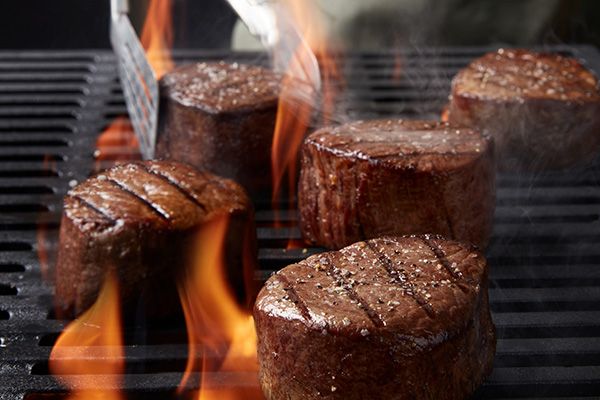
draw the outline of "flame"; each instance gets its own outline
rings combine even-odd
[[[186,370],[179,387],[180,393],[188,385],[192,372],[198,370],[202,371],[201,387],[197,398],[202,400],[262,398],[258,389],[257,376],[256,335],[251,313],[236,302],[234,293],[228,284],[225,270],[224,247],[229,221],[228,216],[218,216],[201,228],[197,238],[197,244],[193,262],[193,267],[179,289],[180,297],[188,331],[189,347],[189,356]],[[219,388],[213,377],[215,372],[252,373],[256,390],[250,392],[239,388]],[[198,354],[202,356],[200,361]]]
[[[146,56],[154,72],[157,79],[159,79],[166,73],[173,69],[174,64],[170,54],[174,39],[172,23],[171,0],[151,0],[142,32],[141,41],[143,47],[146,51]]]
[[[321,102],[320,106],[323,123],[331,120],[334,113],[336,97],[340,80],[340,74],[336,61],[327,45],[325,26],[321,16],[303,0],[286,0],[282,3],[287,7],[292,22],[304,41],[319,60],[321,81],[320,93],[313,92],[309,95],[304,94],[300,100],[297,91],[306,89],[299,88],[298,80],[310,76],[319,76],[319,71],[312,71],[307,74],[304,68],[313,64],[309,62],[311,55],[306,46],[299,45],[293,53],[284,78],[278,106],[276,122],[273,140],[271,157],[273,176],[273,188],[272,201],[274,211],[279,209],[279,200],[282,194],[284,183],[287,176],[287,191],[290,198],[295,198],[299,151],[312,119],[314,108],[319,98]],[[298,245],[290,239],[289,247],[294,249]],[[313,88],[317,87],[317,82],[306,82]],[[275,219],[278,226],[279,217],[276,211]]]
[[[121,325],[117,279],[113,273],[109,273],[94,305],[77,319],[68,325],[58,339],[52,350],[49,360],[49,366],[51,373],[57,376],[74,391],[69,398],[73,400],[94,399],[125,400],[123,394],[116,389],[121,383],[120,374],[124,373],[124,354],[121,333]]]
[[[140,159],[139,148],[139,143],[128,117],[117,117],[99,136],[96,142],[96,150],[94,154],[96,160],[95,169],[97,171],[107,168],[115,164],[122,162]]]
[[[447,122],[449,121],[450,111],[449,106],[447,103],[442,109],[440,117],[440,120],[443,122]]]

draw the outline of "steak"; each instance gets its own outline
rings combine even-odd
[[[472,247],[436,236],[384,237],[356,243],[339,251],[318,254],[283,269],[269,278],[256,299],[254,314],[258,340],[259,377],[264,392],[268,400],[291,399],[436,399],[440,400],[463,399],[471,395],[491,371],[495,350],[495,329],[491,319],[488,303],[487,264],[485,258]]]
[[[458,128],[447,123],[403,120],[374,120],[353,122],[345,125],[323,128],[309,135],[303,144],[299,190],[300,227],[304,238],[309,243],[335,249],[357,241],[387,235],[434,233],[483,246],[488,242],[491,232],[495,198],[495,179],[492,140],[475,130]]]
[[[600,88],[597,78],[577,60],[556,54],[538,53],[526,50],[511,50],[501,49],[496,52],[486,54],[459,72],[453,80],[449,116],[450,122],[488,132],[495,137],[498,166],[504,170],[525,170],[536,171],[567,168],[579,164],[585,164],[597,156],[600,149]]]
[[[282,75],[260,67],[231,63],[200,63],[183,66],[165,75],[160,82],[161,99],[158,136],[156,152],[157,157],[180,160],[222,176],[236,180],[252,194],[267,191],[271,184],[271,149],[276,118]]]
[[[56,297],[59,311],[66,315],[80,314],[94,303],[108,270],[114,270],[119,279],[120,295],[125,310],[134,309],[141,303],[146,307],[146,315],[153,317],[169,316],[180,309],[176,287],[178,279],[191,261],[196,234],[203,224],[220,216],[230,217],[225,247],[227,272],[237,291],[243,293],[243,274],[251,270],[256,259],[256,241],[252,205],[244,190],[233,181],[200,171],[182,163],[162,161],[148,161],[116,166],[81,183],[71,190],[64,199],[64,212],[60,229],[56,284]]]

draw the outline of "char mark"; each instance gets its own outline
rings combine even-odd
[[[161,219],[168,221],[170,220],[170,216],[165,212],[151,202],[143,198],[128,188],[112,178],[108,178],[107,181],[115,187],[128,194],[139,202],[145,205]]]
[[[71,195],[71,197],[77,201],[83,206],[93,211],[112,224],[116,224],[116,220],[113,218],[108,214],[102,210],[98,208],[84,198],[78,195]]]
[[[379,315],[354,289],[352,283],[347,281],[345,277],[341,274],[340,270],[334,267],[330,259],[328,257],[328,262],[326,266],[326,273],[335,280],[338,285],[344,289],[349,298],[357,303],[359,307],[364,311],[367,316],[376,327],[382,327],[386,325],[382,318]]]
[[[290,299],[298,309],[300,313],[305,319],[309,323],[312,319],[310,313],[307,306],[298,294],[290,281],[283,274],[279,274],[278,279],[283,283],[284,287],[284,291],[286,292]]]
[[[423,242],[434,254],[436,258],[442,265],[451,277],[453,282],[457,283],[456,282],[462,279],[462,274],[453,269],[445,254],[443,250],[426,237],[421,236],[420,238]],[[464,293],[465,289],[462,285],[458,285]]]
[[[365,242],[367,246],[377,257],[380,263],[384,268],[392,280],[393,283],[400,285],[409,296],[413,298],[416,303],[425,311],[428,316],[432,318],[435,316],[435,312],[429,303],[423,298],[416,293],[414,285],[410,281],[408,275],[404,274],[403,272],[396,269],[392,260],[384,253],[380,251],[368,241]]]
[[[206,208],[204,204],[197,200],[190,191],[183,187],[175,180],[164,174],[159,171],[150,169],[144,163],[139,163],[140,167],[147,173],[159,178],[181,193],[188,199],[199,207],[206,212]]]

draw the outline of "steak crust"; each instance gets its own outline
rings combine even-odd
[[[600,86],[596,77],[576,59],[549,53],[541,53],[519,49],[501,49],[478,58],[456,75],[452,82],[449,112],[449,122],[488,132],[495,138],[498,166],[503,170],[523,170],[538,171],[550,169],[560,169],[586,163],[595,158],[600,150]]]
[[[146,161],[116,166],[81,183],[71,190],[64,199],[64,210],[60,231],[56,283],[56,299],[59,310],[66,315],[80,314],[94,303],[108,270],[114,270],[119,280],[119,293],[125,309],[136,308],[142,303],[148,316],[157,317],[169,316],[180,308],[176,288],[177,280],[191,260],[196,234],[203,224],[219,216],[229,216],[229,225],[226,239],[227,271],[238,292],[243,292],[244,272],[253,269],[256,256],[256,241],[252,205],[244,190],[233,181],[200,171],[182,163],[163,161]]]
[[[307,242],[333,249],[342,247],[357,241],[385,235],[424,233],[435,233],[485,247],[491,234],[495,197],[495,179],[492,140],[471,129],[460,129],[446,123],[422,121],[394,120],[375,120],[371,121],[359,121],[336,127],[323,128],[308,136],[303,146],[299,187],[300,230]]]
[[[258,337],[259,381],[268,400],[289,399],[463,399],[471,395],[491,371],[495,348],[495,332],[488,306],[487,264],[485,258],[472,247],[436,236],[420,235],[399,237],[385,237],[357,243],[338,251],[317,254],[283,269],[269,278],[256,299],[254,315]]]
[[[235,63],[199,63],[183,66],[165,75],[160,82],[161,99],[158,137],[156,151],[157,157],[179,160],[239,182],[252,194],[267,191],[271,184],[271,150],[282,76],[272,71],[259,67]]]

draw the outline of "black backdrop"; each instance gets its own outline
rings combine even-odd
[[[2,0],[0,8],[0,49],[51,49],[74,48],[110,48],[108,36],[109,8],[110,0]],[[172,0],[174,4],[175,32],[175,47],[211,48],[228,46],[235,20],[235,16],[224,0]],[[600,46],[600,0],[562,0],[551,23],[547,28],[547,34],[540,36],[540,42],[592,43]],[[132,7],[132,18],[139,26],[143,18],[143,11],[148,0],[130,0]],[[448,32],[448,37],[452,38],[452,32]],[[465,2],[482,0],[464,0]],[[520,43],[507,43],[515,45]]]
[[[0,4],[0,49],[57,49],[80,48],[110,48],[109,36],[110,0],[3,0]],[[224,0],[172,0],[173,6],[175,41],[176,47],[186,47],[209,48],[228,46],[236,16]],[[137,29],[141,25],[148,0],[130,0],[133,21]]]

